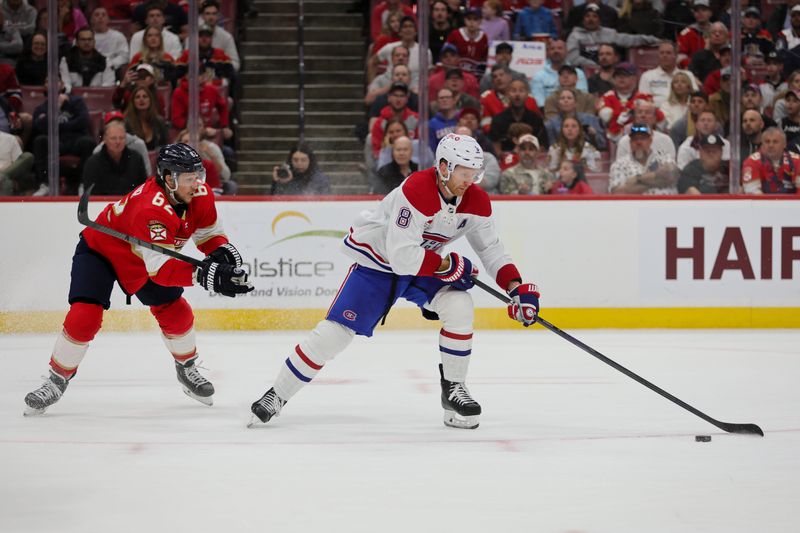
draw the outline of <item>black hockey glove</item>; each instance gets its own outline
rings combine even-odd
[[[241,267],[243,262],[240,254],[236,248],[232,244],[226,243],[212,251],[207,257],[216,262],[232,265],[236,267]]]
[[[230,297],[234,297],[238,294],[246,294],[254,289],[253,285],[249,282],[247,273],[243,269],[228,264],[215,262],[208,256],[203,262],[203,267],[198,267],[195,274],[197,283],[208,291],[221,294]]]

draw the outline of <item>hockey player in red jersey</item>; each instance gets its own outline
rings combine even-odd
[[[187,396],[211,406],[214,387],[199,372],[195,364],[197,357],[192,309],[182,295],[183,287],[199,284],[207,290],[232,297],[252,290],[239,253],[228,240],[217,217],[213,194],[205,184],[202,160],[196,151],[187,145],[179,143],[164,146],[157,157],[157,174],[115,203],[108,205],[96,219],[97,223],[134,237],[169,249],[180,250],[188,239],[192,238],[200,251],[207,255],[201,268],[90,228],[82,232],[73,257],[69,298],[70,307],[50,358],[50,374],[43,384],[25,397],[26,414],[40,414],[61,398],[85,354],[89,344],[101,327],[103,312],[110,307],[110,298],[115,280],[126,294],[135,296],[149,308],[159,325],[165,345],[174,357],[178,380]]]
[[[468,291],[474,284],[472,277],[477,273],[470,260],[455,252],[444,253],[442,248],[464,235],[492,278],[508,293],[512,301],[508,308],[509,316],[527,326],[537,321],[539,291],[534,284],[523,284],[520,274],[499,239],[491,215],[491,206],[488,194],[475,185],[483,176],[484,152],[472,137],[450,133],[441,139],[436,151],[435,166],[412,174],[380,202],[375,210],[363,212],[355,221],[344,241],[344,250],[354,261],[324,320],[290,353],[271,388],[251,406],[253,417],[251,424],[268,421],[279,414],[284,404],[318,373],[324,365],[349,345],[355,335],[371,336],[376,325],[383,320],[400,297],[419,305],[424,318],[442,321],[439,337],[441,400],[446,426],[471,429],[478,426],[481,409],[464,384],[471,355],[474,308]]]

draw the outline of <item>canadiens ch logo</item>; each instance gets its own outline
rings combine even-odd
[[[166,227],[162,224],[157,222],[153,222],[148,225],[150,236],[151,241],[163,241],[167,240],[167,231]]]
[[[351,321],[355,321],[357,317],[357,315],[354,311],[350,310],[345,310],[343,313],[343,317],[348,320]]]

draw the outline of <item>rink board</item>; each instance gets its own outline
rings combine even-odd
[[[710,199],[608,199],[574,200],[501,197],[492,202],[499,235],[526,280],[536,281],[542,291],[543,316],[560,326],[596,328],[797,327],[800,322],[800,204],[797,199],[714,198]],[[257,290],[237,300],[209,294],[196,286],[185,290],[196,314],[199,327],[209,329],[306,329],[322,318],[352,261],[341,249],[342,238],[356,214],[377,204],[375,199],[352,197],[294,201],[257,198],[218,202],[218,209],[229,237],[241,251]],[[71,258],[81,228],[76,217],[76,201],[0,202],[0,221],[6,229],[5,252],[0,258],[0,276],[4,281],[0,297],[0,332],[49,331],[59,327],[65,310]],[[123,293],[116,290],[103,324],[106,329],[151,329],[155,322],[138,303],[126,307]],[[471,291],[476,307],[477,328],[513,328],[499,302],[479,289]],[[400,328],[430,327],[413,307],[404,302],[391,311],[385,327]],[[482,272],[486,272],[464,238],[452,247],[477,261]],[[108,202],[92,201],[88,212],[94,217]],[[182,251],[198,256],[191,242]]]

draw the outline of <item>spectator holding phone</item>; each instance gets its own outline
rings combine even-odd
[[[271,190],[271,195],[319,195],[330,194],[330,178],[319,170],[314,152],[308,143],[300,142],[290,150],[286,162],[282,165],[278,165],[273,168],[273,182]]]

